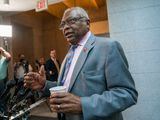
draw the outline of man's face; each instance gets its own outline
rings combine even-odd
[[[25,57],[22,53],[19,58],[19,59],[21,63],[24,59],[25,61]]]
[[[50,57],[52,58],[56,58],[56,52],[57,51],[53,50],[51,51],[50,52]]]
[[[45,61],[43,57],[42,56],[39,60],[39,62],[41,65],[45,64]]]
[[[77,44],[86,33],[88,32],[89,28],[89,22],[87,22],[87,18],[83,17],[80,17],[80,14],[77,14],[77,11],[73,10],[71,11],[70,11],[64,14],[62,19],[61,24],[63,26],[60,26],[62,30],[65,37],[70,44]]]

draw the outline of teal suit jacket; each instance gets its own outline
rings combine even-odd
[[[136,103],[138,94],[135,88],[135,85],[132,77],[128,69],[128,63],[122,48],[119,43],[108,38],[97,37],[93,35],[91,35],[88,40],[83,49],[78,59],[76,64],[71,78],[71,82],[69,88],[69,92],[80,97],[82,108],[82,114],[80,115],[66,114],[66,120],[123,120],[121,112],[132,105]],[[55,85],[53,83],[47,82],[45,92],[49,94],[48,88],[49,88]],[[63,74],[64,68],[65,59],[62,65],[61,72]],[[59,85],[62,75],[60,73],[59,80],[58,85]]]

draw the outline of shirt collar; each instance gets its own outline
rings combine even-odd
[[[91,34],[91,32],[89,30],[85,35],[80,41],[78,44],[78,45],[83,46],[84,46]]]

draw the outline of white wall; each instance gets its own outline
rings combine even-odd
[[[107,0],[108,12],[109,26],[110,34],[111,38],[118,40],[122,45],[124,49],[129,62],[131,72],[134,78],[139,95],[138,101],[137,105],[130,108],[124,112],[124,120],[160,120],[160,92],[159,94],[160,86],[160,0]]]

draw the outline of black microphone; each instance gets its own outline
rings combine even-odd
[[[9,80],[6,85],[5,89],[2,94],[1,93],[0,99],[3,99],[4,96],[8,94],[7,93],[11,90],[10,89],[16,85],[16,81],[14,80]]]
[[[17,103],[24,99],[25,97],[26,99],[26,97],[29,93],[31,90],[31,89],[26,88],[28,89],[23,88],[20,90],[19,91],[17,94],[15,103],[16,102]]]
[[[25,105],[27,105],[27,103],[24,103],[24,100],[28,100],[26,99],[32,95],[30,95],[28,94],[32,91],[29,89],[25,89],[24,87],[20,89],[16,95],[15,97],[14,95],[14,99],[12,99],[10,107],[9,107],[11,111],[9,112],[14,113],[16,113],[14,112],[21,110],[22,108],[23,110],[25,106],[22,105],[22,103]]]
[[[7,87],[13,87],[16,83],[16,81],[14,80],[9,80],[7,83]]]
[[[25,99],[27,100],[35,96],[34,95],[31,90],[26,96]]]
[[[23,87],[24,81],[24,80],[25,79],[21,78],[19,79],[18,79],[14,93],[13,97],[14,96],[16,96],[19,90]]]

